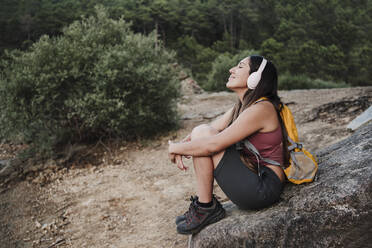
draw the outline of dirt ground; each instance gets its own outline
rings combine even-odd
[[[180,140],[190,132],[195,125],[208,122],[232,106],[237,98],[231,93],[205,93],[185,96],[178,105],[182,116],[182,126],[179,130],[154,140],[109,147],[105,145],[100,146],[105,152],[96,163],[80,162],[64,170],[57,169],[40,172],[37,176],[7,186],[3,184],[0,189],[0,247],[73,247],[77,248],[86,247],[187,247],[187,236],[176,234],[175,216],[181,214],[187,209],[190,196],[195,193],[192,164],[186,161],[190,168],[187,172],[181,171],[167,160],[167,144],[169,139]],[[288,103],[294,114],[299,131],[300,138],[308,149],[314,152],[347,137],[351,132],[346,129],[347,124],[372,103],[372,87],[324,90],[297,90],[280,92],[283,101]],[[216,195],[223,201],[228,200],[215,184]],[[46,183],[44,179],[49,179]]]

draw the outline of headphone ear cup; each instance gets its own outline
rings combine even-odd
[[[256,88],[261,79],[261,76],[264,69],[267,63],[267,61],[264,57],[257,71],[250,74],[247,80],[247,87],[252,90]]]
[[[255,89],[259,82],[261,78],[261,74],[256,72],[254,72],[250,75],[249,76],[247,80],[247,87],[250,89]]]

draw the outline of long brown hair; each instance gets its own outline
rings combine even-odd
[[[283,137],[282,139],[283,153],[283,167],[285,168],[289,166],[289,159],[288,144],[287,133],[282,119],[280,115],[280,112],[283,105],[278,94],[278,80],[277,71],[274,65],[271,61],[267,61],[265,68],[262,73],[261,79],[257,87],[253,90],[248,89],[244,95],[242,101],[238,100],[233,109],[233,110],[229,126],[237,119],[240,113],[253,104],[261,97],[267,97],[274,107],[275,107],[280,124]],[[250,56],[249,62],[250,68],[250,74],[257,71],[264,57],[256,55],[252,55],[254,56]],[[257,168],[251,163],[245,153],[241,151],[241,157],[243,162],[253,171],[257,172]]]

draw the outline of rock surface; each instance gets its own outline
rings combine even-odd
[[[210,118],[230,109],[237,99],[236,94],[227,92],[182,95],[178,104],[180,115],[195,116],[191,119],[182,120],[180,129],[163,137],[157,137],[153,140],[124,143],[93,144],[83,151],[74,146],[61,152],[61,158],[55,161],[48,161],[31,164],[22,161],[16,166],[15,153],[25,149],[27,145],[0,143],[0,167],[11,164],[7,169],[14,169],[9,176],[13,177],[14,173],[20,173],[20,177],[7,183],[0,180],[0,247],[60,247],[79,248],[83,247],[96,248],[108,247],[143,248],[186,248],[189,236],[177,234],[174,222],[174,217],[185,212],[188,208],[190,195],[195,195],[195,180],[191,160],[183,160],[189,168],[188,172],[180,171],[168,158],[168,140],[181,140],[197,125],[210,122]],[[296,90],[279,92],[284,102],[289,103],[296,121],[300,139],[308,150],[314,152],[343,140],[353,133],[346,129],[347,124],[372,104],[372,86],[342,89]],[[303,186],[288,186],[283,199],[288,202],[294,194],[300,191]],[[240,215],[233,205],[229,205],[229,214],[248,223],[247,216]],[[229,200],[215,183],[214,193],[223,204]],[[366,232],[368,226],[360,225],[360,229],[354,228],[347,237],[353,237],[353,233]],[[274,220],[280,218],[277,212],[271,212]],[[322,242],[308,247],[326,247]],[[294,223],[291,216],[296,212],[292,209],[288,214],[290,220]],[[63,161],[71,157],[72,163],[65,165]],[[241,238],[241,247],[250,243]],[[231,229],[232,234],[240,230],[236,226]],[[266,235],[276,235],[280,238],[283,232],[277,234],[275,232]],[[347,235],[344,230],[337,229],[341,235]],[[261,216],[263,222],[267,215],[265,211]],[[294,233],[292,225],[286,232]],[[282,209],[289,209],[288,205],[283,205]],[[358,221],[364,216],[352,219]],[[352,242],[345,242],[352,248]],[[315,113],[319,118],[313,119]],[[344,222],[348,225],[349,218]],[[256,229],[263,227],[256,225]],[[281,244],[288,244],[281,240]],[[252,217],[257,223],[258,219]]]
[[[226,203],[227,217],[221,221],[205,228],[198,234],[191,237],[188,247],[335,247],[365,247],[372,242],[372,135],[372,123],[371,122],[358,130],[348,138],[318,152],[319,169],[315,182],[305,185],[287,185],[280,202],[274,206],[260,211],[241,211],[231,203]]]
[[[346,127],[353,130],[355,130],[364,124],[372,120],[372,106],[369,107],[369,108],[356,118],[351,122],[350,121],[349,125]]]

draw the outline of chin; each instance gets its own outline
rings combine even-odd
[[[245,89],[243,88],[247,89],[247,86],[245,84],[243,85],[235,83],[235,84],[232,82],[227,82],[226,84],[226,88],[227,88],[234,91],[240,89]]]

